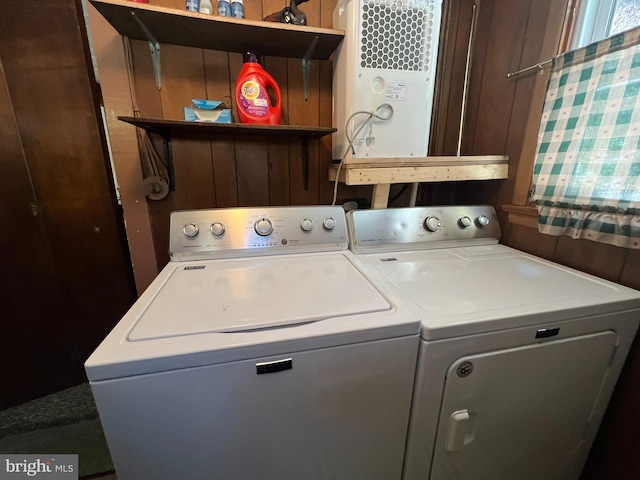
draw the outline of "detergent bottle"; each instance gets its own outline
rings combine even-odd
[[[271,75],[264,71],[259,62],[256,54],[249,52],[243,55],[244,63],[237,80],[236,95],[237,110],[240,123],[280,125],[281,121],[281,93],[278,85]],[[270,98],[268,87],[274,93],[275,99]]]

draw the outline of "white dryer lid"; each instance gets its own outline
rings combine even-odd
[[[492,331],[615,311],[640,306],[640,292],[607,281],[500,245],[481,246],[446,249],[437,249],[390,254],[362,255],[360,259],[374,268],[383,279],[412,302],[422,320],[422,337],[430,340]]]
[[[308,256],[274,257],[196,262],[178,266],[160,288],[129,334],[128,341],[137,341],[206,333],[243,332],[308,323],[327,318],[389,310],[390,304],[356,269],[343,255],[318,257]]]

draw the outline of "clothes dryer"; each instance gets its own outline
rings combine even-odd
[[[351,248],[364,272],[384,290],[401,295],[422,319],[421,340],[403,478],[407,480],[574,480],[578,479],[640,322],[640,292],[498,244],[500,229],[494,208],[482,206],[448,206],[376,210],[358,210],[347,213]]]

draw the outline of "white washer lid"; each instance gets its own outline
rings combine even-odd
[[[415,305],[422,322],[422,337],[430,340],[492,331],[566,319],[581,316],[621,310],[640,306],[640,292],[616,284],[500,245],[439,249],[389,254],[359,256],[361,260],[373,266],[383,278]]]
[[[391,310],[391,305],[360,273],[343,255],[319,256],[299,256],[191,262],[177,267],[161,286],[128,335],[128,340],[133,342],[206,333],[245,332],[307,323],[333,317]]]

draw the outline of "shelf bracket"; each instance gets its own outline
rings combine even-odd
[[[307,102],[309,98],[310,80],[310,71],[311,59],[315,49],[320,38],[316,35],[310,44],[304,55],[302,59],[303,78],[304,98]]]
[[[303,186],[304,189],[306,192],[309,188],[309,150],[308,139],[306,136],[302,138],[301,146],[302,150],[302,164]]]
[[[150,50],[154,73],[157,89],[161,91],[161,68],[160,45],[148,28],[136,14],[132,10],[131,14],[142,30],[148,41]]]

